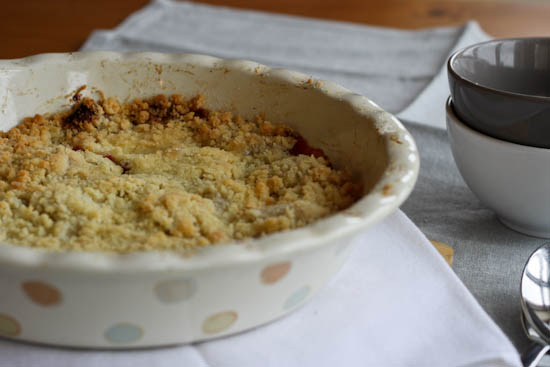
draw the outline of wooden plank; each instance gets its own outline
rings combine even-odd
[[[496,37],[506,37],[536,35],[550,37],[550,2],[541,0],[386,0],[341,0],[337,2],[326,2],[315,0],[200,0],[206,3],[296,15],[407,29],[463,24],[470,19],[477,19],[488,33]],[[94,29],[108,29],[114,27],[130,14],[147,4],[149,0],[96,0],[92,1],[76,0],[58,0],[54,1],[34,0],[6,1],[2,3],[2,21],[0,25],[2,44],[0,51],[0,58],[16,58],[44,52],[67,52],[77,50]]]
[[[538,0],[397,0],[343,0],[326,2],[307,0],[298,1],[292,0],[269,1],[265,0],[200,0],[199,2],[236,7],[328,19],[340,20],[375,25],[406,29],[414,29],[437,26],[458,25],[473,19],[477,20],[488,33],[495,37],[542,36],[550,36],[550,2]]]

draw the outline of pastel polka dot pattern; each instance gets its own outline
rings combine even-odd
[[[138,326],[128,323],[120,323],[112,326],[105,331],[105,337],[109,342],[117,344],[125,344],[134,342],[140,339],[143,335],[143,330]]]
[[[237,320],[238,316],[236,312],[232,311],[227,311],[225,312],[217,313],[207,318],[203,323],[202,329],[204,333],[209,334],[213,334],[221,332],[225,330],[231,326]]]
[[[12,317],[4,314],[0,314],[0,336],[4,336],[13,337],[19,335],[21,331],[21,327],[18,321]]]
[[[287,310],[296,306],[306,299],[309,294],[311,290],[309,286],[304,286],[296,291],[291,295],[288,297],[283,306],[284,309]]]
[[[196,281],[191,278],[184,278],[180,279],[175,279],[163,281],[157,284],[154,289],[156,295],[159,300],[164,303],[176,303],[188,300],[196,293],[197,289]]]
[[[271,284],[275,283],[284,277],[289,271],[291,267],[291,262],[283,262],[267,266],[262,270],[261,275],[261,279],[263,283],[267,284]]]
[[[54,286],[40,281],[27,281],[22,284],[22,287],[27,296],[35,303],[41,306],[52,306],[56,305],[60,303],[62,298],[61,292]]]

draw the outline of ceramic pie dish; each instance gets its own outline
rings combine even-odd
[[[223,60],[207,56],[134,53],[93,52],[39,55],[23,59],[0,61],[0,129],[6,131],[26,116],[54,111],[69,104],[68,97],[83,84],[91,97],[99,90],[123,100],[160,94],[205,95],[209,108],[235,111],[245,117],[252,117],[261,112],[274,121],[284,122],[297,131],[313,145],[322,149],[336,167],[348,167],[364,186],[364,196],[350,208],[300,229],[268,235],[257,239],[178,252],[148,252],[124,254],[89,252],[55,252],[0,243],[0,335],[8,338],[64,346],[99,348],[135,348],[195,342],[239,332],[266,323],[294,310],[314,295],[332,277],[345,261],[355,238],[371,225],[394,212],[410,193],[418,175],[419,159],[414,140],[397,119],[366,98],[355,94],[333,83],[315,80],[296,72],[271,68],[244,60]]]

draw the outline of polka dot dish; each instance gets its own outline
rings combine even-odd
[[[210,110],[233,111],[247,119],[262,113],[271,121],[284,121],[311,144],[324,152],[335,167],[349,169],[365,189],[364,195],[348,209],[296,230],[275,233],[251,240],[177,251],[131,253],[51,252],[28,246],[14,246],[0,239],[0,337],[60,346],[109,349],[140,348],[199,342],[247,331],[275,320],[285,323],[283,316],[291,312],[309,312],[305,302],[317,302],[316,294],[336,273],[352,251],[348,251],[355,237],[396,210],[412,190],[418,173],[419,161],[414,141],[399,121],[367,99],[330,82],[316,80],[296,72],[271,68],[248,61],[219,59],[207,56],[142,53],[91,52],[41,55],[15,60],[0,60],[0,77],[4,83],[0,91],[0,129],[7,131],[24,117],[58,110],[69,105],[77,87],[86,84],[82,97],[98,99],[100,90],[125,102],[138,97],[179,94],[186,98],[204,94]]]

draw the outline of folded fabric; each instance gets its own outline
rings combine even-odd
[[[37,366],[175,366],[460,366],[518,366],[519,360],[514,347],[484,311],[424,236],[402,212],[398,212],[366,231],[357,241],[348,261],[335,279],[309,302],[292,314],[265,326],[240,334],[194,345],[133,351],[87,351],[35,346],[0,340],[0,365],[32,367]],[[439,71],[448,54],[462,36],[477,26],[475,22],[463,27],[405,31],[252,12],[181,2],[161,0],[132,15],[114,31],[96,31],[82,49],[138,50],[205,53],[225,57],[252,59],[270,65],[297,69],[317,77],[329,79],[370,97],[392,112],[397,112],[414,100],[408,116],[418,116],[443,107],[438,93],[419,94]]]
[[[185,2],[158,0],[132,15],[113,31],[95,31],[83,46],[81,50],[147,51],[201,53],[226,58],[244,58],[275,67],[282,67],[300,71],[338,83],[355,92],[372,98],[385,109],[391,112],[397,112],[406,107],[432,79],[439,70],[456,41],[467,28],[459,27],[446,27],[415,31],[408,31],[270,14],[253,11],[245,11]]]

